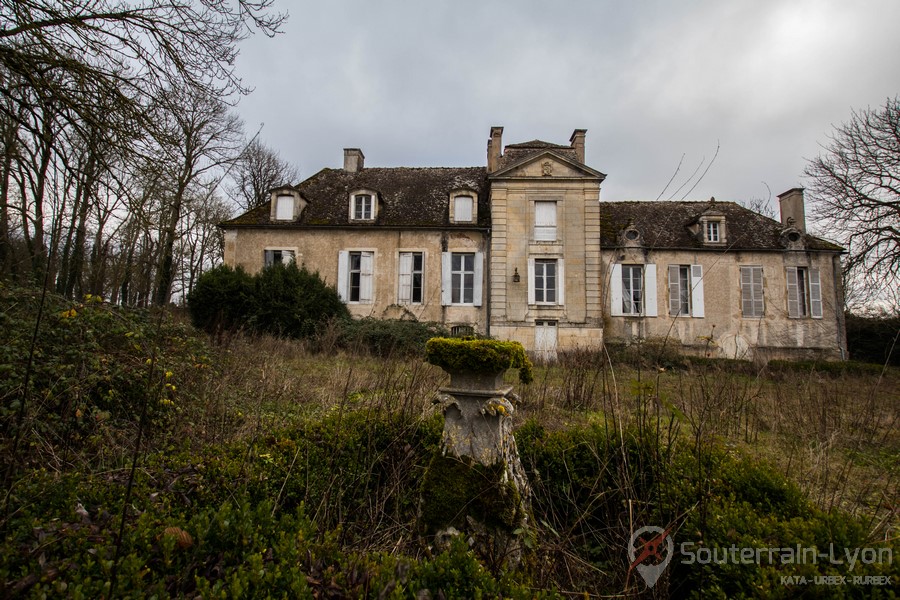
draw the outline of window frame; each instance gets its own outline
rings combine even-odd
[[[762,265],[741,265],[740,270],[741,304],[741,314],[742,318],[764,318],[765,314],[765,292],[764,287],[765,277]],[[760,308],[757,311],[757,302]],[[747,309],[749,305],[750,310]]]
[[[296,201],[294,196],[290,194],[278,194],[275,198],[275,202],[274,221],[292,221],[295,217],[295,209]]]
[[[703,266],[698,264],[670,264],[667,271],[668,293],[668,315],[675,318],[682,317],[705,317],[705,304],[703,284]],[[676,302],[678,306],[678,310],[674,309]],[[683,310],[686,304],[688,310]]]
[[[375,300],[375,275],[376,251],[369,249],[347,249],[339,252],[338,265],[338,292],[341,299],[348,304],[372,304]],[[357,298],[353,299],[353,273],[359,274],[358,291]],[[354,269],[353,260],[355,256],[359,256],[359,266]]]
[[[657,267],[656,263],[631,263],[627,264],[613,263],[610,270],[609,281],[610,316],[641,317],[659,317],[657,290],[658,292]],[[642,284],[643,301],[642,312],[625,312],[626,302],[624,287],[626,267],[630,273],[635,268],[641,269],[643,273]]]
[[[264,248],[263,267],[266,268],[276,264],[288,264],[284,260],[282,254],[286,253],[290,254],[290,262],[297,264],[297,248],[281,247],[269,247]],[[279,260],[275,262],[275,254],[279,253]]]
[[[823,307],[821,291],[820,269],[804,266],[796,266],[794,267],[786,267],[786,298],[788,317],[792,319],[799,319],[810,318],[819,319],[823,318]]]
[[[350,193],[349,212],[349,220],[353,222],[372,222],[376,220],[377,214],[377,194],[373,191],[365,189],[361,189]],[[368,211],[365,210],[365,203],[358,212],[359,203],[367,198]],[[357,212],[363,216],[357,216]]]
[[[426,258],[424,250],[403,250],[398,252],[398,279],[397,300],[398,304],[410,304],[415,305],[424,303],[425,267]],[[416,268],[416,257],[420,258],[420,265]],[[409,257],[409,264],[405,265],[404,257]],[[403,280],[408,278],[408,284]]]
[[[442,265],[441,276],[441,302],[443,306],[470,306],[479,307],[483,305],[484,281],[484,253],[471,248],[448,250],[442,253],[441,261]],[[473,268],[471,272],[465,268],[465,263],[461,262],[458,268],[454,269],[454,257],[473,255]],[[472,294],[471,301],[466,301],[465,289],[466,275],[472,275]],[[454,295],[454,286],[458,293]],[[459,260],[464,261],[464,257]]]
[[[558,223],[558,201],[554,200],[535,200],[533,208],[533,224],[532,237],[535,242],[543,242],[554,243],[559,240]],[[546,218],[552,215],[552,218]]]

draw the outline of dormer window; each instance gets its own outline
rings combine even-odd
[[[450,217],[451,223],[464,224],[469,224],[477,221],[477,207],[474,194],[468,190],[461,190],[450,194]]]
[[[706,221],[706,241],[709,243],[718,243],[721,241],[720,234],[720,221]]]
[[[370,191],[360,191],[351,194],[349,215],[351,221],[371,221],[375,220],[377,212],[377,198],[376,194]]]
[[[454,209],[454,220],[457,222],[471,222],[473,213],[473,200],[471,196],[458,196],[455,198]]]
[[[278,195],[276,198],[276,209],[275,220],[281,221],[286,220],[293,220],[294,216],[294,197],[291,195]]]
[[[709,245],[724,245],[727,241],[727,233],[725,220],[724,216],[721,213],[712,215],[704,215],[699,220],[699,233],[694,230],[703,243]]]

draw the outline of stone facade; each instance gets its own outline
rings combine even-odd
[[[605,175],[584,164],[585,130],[575,130],[567,146],[538,141],[502,146],[502,127],[493,127],[489,138],[486,167],[448,168],[367,168],[360,149],[345,149],[343,169],[325,169],[297,185],[272,189],[271,202],[225,223],[225,263],[254,273],[270,262],[294,260],[319,274],[337,289],[355,317],[404,318],[442,322],[459,333],[474,332],[521,342],[536,358],[552,359],[558,351],[601,346],[604,340],[666,340],[689,352],[736,358],[799,356],[845,358],[839,247],[806,233],[802,189],[794,189],[781,195],[782,223],[729,202],[610,202],[599,199]]]

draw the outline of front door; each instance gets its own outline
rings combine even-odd
[[[534,351],[537,359],[546,362],[555,361],[557,357],[557,321],[543,320],[539,320],[535,322],[535,346]]]

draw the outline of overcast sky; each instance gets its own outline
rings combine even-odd
[[[264,122],[260,139],[300,168],[303,179],[326,167],[341,167],[344,147],[362,147],[366,166],[484,166],[490,126],[504,126],[504,145],[538,139],[566,145],[574,128],[587,128],[586,163],[608,175],[600,193],[603,200],[653,200],[658,198],[683,158],[682,167],[662,198],[682,199],[719,150],[708,173],[686,198],[745,201],[773,196],[801,184],[805,160],[816,155],[834,126],[848,119],[853,109],[879,106],[900,92],[900,0],[579,1],[455,1],[345,0],[281,2],[291,15],[283,34],[273,39],[256,36],[242,45],[238,69],[254,92],[238,105],[250,136]]]

